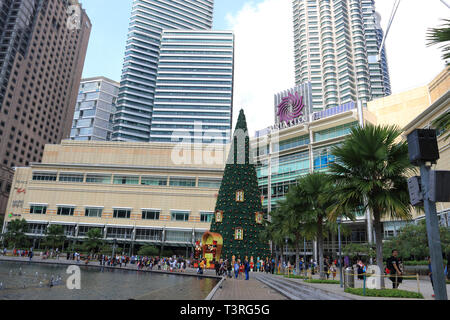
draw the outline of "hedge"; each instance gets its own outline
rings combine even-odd
[[[336,280],[326,280],[314,279],[311,279],[303,281],[307,283],[311,283],[328,284],[340,284],[340,281]]]
[[[294,275],[290,274],[288,277],[288,275],[284,275],[284,277],[288,278],[303,279],[308,279],[308,277],[300,275]]]
[[[368,289],[366,288],[365,292],[365,296],[374,297],[382,297],[403,298],[407,298],[424,299],[423,294],[404,290],[394,289]],[[344,292],[361,296],[363,296],[363,288],[345,288]]]

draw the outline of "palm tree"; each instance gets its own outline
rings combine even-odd
[[[47,229],[45,242],[49,247],[54,249],[58,248],[63,245],[64,242],[66,238],[64,232],[64,227],[60,225],[50,225]]]
[[[265,227],[260,234],[260,239],[264,241],[269,240],[271,241],[275,248],[276,259],[277,263],[279,259],[277,247],[279,248],[283,248],[284,239],[286,235],[283,226],[283,220],[282,215],[279,214],[278,210],[276,210],[271,213],[271,222],[265,221]],[[280,253],[282,257],[282,250]]]
[[[399,219],[411,219],[411,209],[406,176],[414,171],[413,166],[409,161],[407,141],[396,142],[402,133],[396,126],[375,126],[370,124],[363,128],[359,127],[352,129],[351,134],[340,146],[333,148],[333,153],[336,157],[336,162],[330,165],[330,171],[336,184],[338,201],[337,205],[348,210],[357,210],[362,207],[371,211],[373,215],[376,239],[376,256],[378,268],[383,271],[383,245],[382,240],[383,232],[382,217],[388,217]],[[384,287],[384,277],[381,283]]]
[[[333,195],[333,187],[330,179],[328,175],[321,172],[317,172],[302,177],[298,180],[298,184],[291,188],[286,198],[292,208],[292,213],[296,213],[291,223],[297,221],[301,223],[302,232],[300,233],[302,237],[306,235],[314,235],[317,241],[318,245],[319,266],[321,279],[325,279],[324,268],[324,252],[323,248],[324,236],[327,232],[326,223],[330,223],[327,212],[334,202]]]
[[[444,19],[445,24],[438,28],[430,28],[427,35],[428,45],[429,46],[442,44],[443,58],[446,62],[449,67],[450,65],[450,19]]]
[[[18,247],[23,247],[27,245],[28,244],[27,237],[25,234],[28,230],[28,224],[26,220],[24,219],[18,220],[20,219],[16,219],[9,222],[7,226],[7,230],[5,234],[4,233],[4,238],[8,244],[9,246],[12,242],[14,249]]]

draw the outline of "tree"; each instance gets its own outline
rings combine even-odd
[[[215,214],[212,221],[210,231],[213,233],[219,233],[223,239],[223,245],[221,257],[231,259],[233,255],[242,260],[246,257],[258,257],[262,258],[271,256],[267,241],[261,241],[259,236],[260,232],[264,229],[262,217],[263,211],[255,166],[250,159],[250,148],[247,124],[243,110],[241,110],[237,122],[227,163],[225,167],[223,179],[219,192],[215,209]]]
[[[421,220],[417,225],[412,223],[408,224],[400,229],[395,237],[385,242],[386,251],[384,249],[384,257],[390,257],[392,249],[397,249],[401,258],[405,260],[422,260],[429,256],[430,256],[428,244],[426,225],[425,220]],[[450,255],[450,230],[445,227],[440,227],[440,237],[443,254]]]
[[[364,212],[368,207],[373,215],[376,238],[376,256],[378,268],[383,271],[383,226],[381,221],[382,217],[389,217],[399,219],[411,219],[411,207],[409,201],[409,195],[406,176],[411,175],[414,169],[408,158],[408,147],[406,141],[396,142],[402,132],[395,126],[376,126],[369,124],[365,127],[353,128],[350,135],[340,146],[333,148],[333,153],[336,157],[336,162],[330,165],[330,171],[336,184],[337,206],[343,208],[356,211],[362,207]],[[384,286],[384,279],[382,278],[381,286]]]
[[[66,238],[64,232],[64,227],[60,225],[51,225],[47,228],[46,233],[45,244],[49,247],[55,249],[61,247],[62,247]]]
[[[158,255],[160,250],[154,246],[149,245],[145,245],[140,248],[138,252],[138,255],[143,256],[156,256]]]
[[[428,46],[436,45],[440,45],[443,52],[443,58],[446,62],[448,67],[450,64],[450,19],[444,19],[445,24],[438,28],[433,28],[429,29],[427,36]]]
[[[275,252],[277,262],[279,261],[279,257],[277,248],[281,249],[280,250],[280,254],[282,257],[282,250],[284,243],[286,234],[283,228],[283,222],[284,220],[282,215],[278,213],[277,209],[271,213],[271,221],[264,220],[264,228],[261,232],[259,236],[261,242],[269,240],[272,241],[272,245]]]
[[[98,253],[104,246],[102,231],[100,228],[92,228],[88,230],[87,234],[87,238],[85,242],[83,243],[83,247],[86,251],[96,253]]]
[[[448,138],[450,138],[450,110],[447,111],[443,113],[443,114],[433,121],[432,125],[439,131],[442,131],[445,135],[445,133],[449,132],[445,138],[444,137],[445,142]]]
[[[13,249],[17,248],[21,248],[27,246],[28,244],[27,236],[25,234],[28,229],[28,225],[26,220],[22,218],[21,220],[18,219],[10,221],[7,226],[7,230],[4,237],[9,247],[12,245]]]

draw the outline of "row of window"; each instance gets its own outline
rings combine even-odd
[[[161,211],[153,209],[141,209],[141,220],[160,220],[160,215]],[[171,210],[171,221],[189,221],[190,211],[181,211]],[[113,209],[113,218],[120,219],[130,219],[131,215],[132,209],[122,208]],[[89,217],[102,218],[103,208],[95,207],[85,207],[85,217]],[[61,206],[57,206],[57,215],[64,216],[74,216],[75,207]],[[47,213],[47,205],[30,205],[30,214],[38,214],[42,215]],[[212,222],[213,212],[200,212],[200,222]]]
[[[59,181],[61,182],[84,183],[108,184],[125,185],[135,185],[158,186],[190,187],[209,188],[220,188],[221,183],[221,179],[205,178],[199,178],[197,183],[197,178],[171,177],[169,179],[165,176],[141,176],[109,175],[93,174],[73,173],[59,173]],[[33,172],[32,181],[57,181],[58,178],[57,173],[45,172]]]

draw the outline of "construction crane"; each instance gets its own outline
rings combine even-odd
[[[389,32],[391,26],[393,22],[399,6],[401,1],[402,0],[396,0],[393,7],[386,31],[381,44],[377,57],[377,59],[378,63],[381,59],[381,54],[384,47],[385,42]],[[444,0],[440,0],[446,7],[450,9],[450,5]]]

